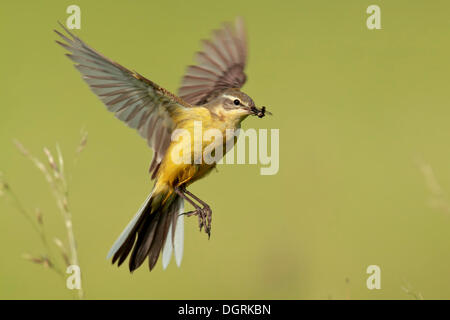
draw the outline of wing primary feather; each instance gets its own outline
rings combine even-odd
[[[138,131],[140,135],[147,139],[148,145],[155,150],[157,146],[158,156],[156,160],[160,161],[164,155],[169,141],[157,141],[154,137],[161,137],[160,132],[171,132],[176,127],[172,115],[173,110],[193,107],[189,103],[136,72],[128,69],[106,57],[89,46],[65,27],[62,23],[58,22],[65,34],[55,29],[59,39],[55,42],[67,51],[66,56],[74,63],[74,67],[81,73],[83,79],[106,106],[109,111],[114,112],[116,117]],[[170,139],[170,134],[164,134],[161,138]],[[157,133],[153,132],[158,129]]]
[[[244,84],[246,80],[246,76],[244,72],[247,54],[247,48],[245,30],[243,19],[238,17],[234,24],[225,23],[222,28],[213,32],[212,40],[202,40],[202,51],[196,53],[195,57],[197,65],[187,67],[185,76],[182,79],[178,93],[182,99],[193,105],[201,105],[208,102],[226,89],[231,88],[241,88]]]

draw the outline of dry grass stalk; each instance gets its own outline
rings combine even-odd
[[[30,160],[43,175],[50,187],[60,213],[64,221],[64,225],[66,230],[68,245],[68,250],[60,239],[54,237],[54,243],[58,249],[64,262],[65,267],[71,265],[75,265],[79,266],[79,262],[75,236],[73,231],[72,216],[69,204],[69,197],[68,186],[64,168],[64,159],[58,144],[56,145],[57,161],[50,150],[44,147],[44,153],[47,159],[47,166],[36,157],[29,152],[19,141],[13,140],[20,153]],[[40,209],[36,209],[34,220],[30,215],[3,176],[0,172],[0,197],[8,195],[19,212],[29,221],[33,228],[38,234],[46,251],[46,255],[34,256],[30,254],[24,254],[23,258],[33,263],[39,264],[54,271],[64,278],[66,276],[63,268],[56,263],[57,259],[53,255],[44,228],[44,223],[43,214]],[[76,150],[76,156],[85,148],[87,141],[87,132],[83,130],[80,143]],[[77,292],[80,299],[83,299],[83,291],[81,287]],[[73,163],[75,164],[77,159],[76,157]]]

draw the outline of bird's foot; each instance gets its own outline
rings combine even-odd
[[[198,217],[199,227],[200,231],[201,231],[204,224],[204,219],[205,221],[204,215],[202,209],[203,208],[200,208],[198,209],[184,213],[187,217],[193,216],[197,216]]]
[[[183,214],[187,216],[188,217],[193,216],[197,216],[198,218],[199,226],[200,232],[204,226],[205,231],[208,235],[208,240],[210,237],[212,218],[212,211],[209,206],[205,206],[202,208],[198,208],[192,211],[190,211]]]

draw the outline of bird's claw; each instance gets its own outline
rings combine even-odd
[[[212,216],[212,211],[209,206],[206,206],[202,208],[198,208],[195,210],[184,213],[187,217],[193,216],[197,216],[198,218],[200,231],[202,231],[203,226],[205,231],[208,235],[208,240],[210,237],[211,230]]]

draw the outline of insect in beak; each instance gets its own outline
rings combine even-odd
[[[267,111],[265,106],[262,106],[261,109],[259,109],[255,107],[251,107],[251,111],[253,112],[253,115],[255,115],[259,117],[260,118],[264,117],[266,114],[271,115],[271,113]]]

